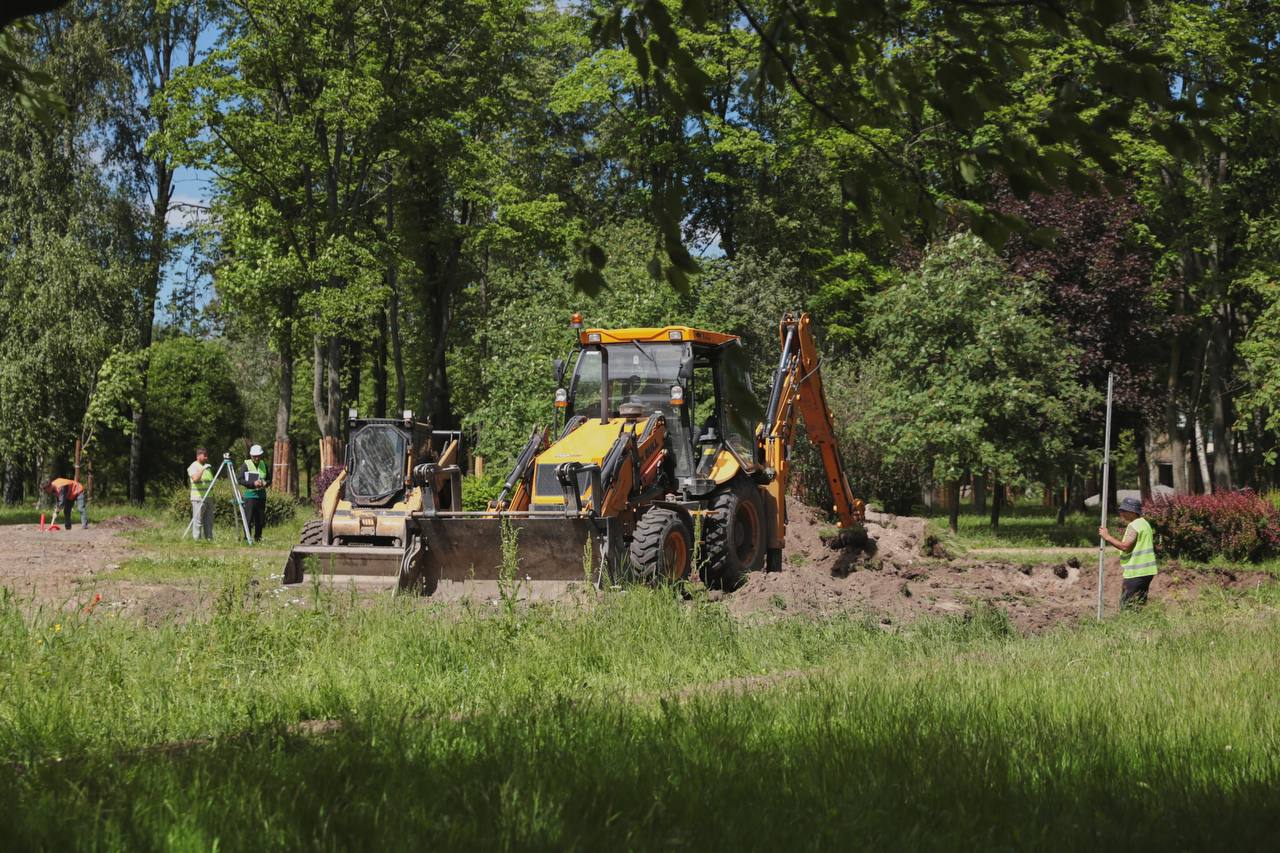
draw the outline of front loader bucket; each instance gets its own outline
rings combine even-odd
[[[323,581],[345,585],[354,581],[358,586],[394,589],[399,585],[400,571],[404,550],[398,547],[298,545],[290,551],[283,578],[285,584],[300,583],[307,572],[316,573]]]
[[[473,592],[488,594],[505,581],[535,597],[558,594],[572,582],[597,584],[603,567],[612,563],[610,555],[619,553],[620,547],[609,542],[619,541],[615,520],[526,514],[497,517],[442,513],[432,517],[414,516],[409,523],[424,545],[407,582],[428,594],[458,595]]]

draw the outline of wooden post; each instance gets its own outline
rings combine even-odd
[[[485,460],[482,455],[476,455],[474,458],[474,472],[476,477],[481,478],[484,476]]]
[[[292,463],[292,442],[288,439],[282,440],[278,439],[274,442],[271,468],[272,486],[275,490],[281,493],[296,496],[297,490],[297,482]]]
[[[328,468],[341,466],[343,462],[342,441],[339,436],[321,436],[320,441],[320,468],[322,472]]]

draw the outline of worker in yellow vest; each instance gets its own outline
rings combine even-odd
[[[45,491],[55,496],[56,502],[54,512],[55,520],[59,511],[64,514],[63,530],[71,530],[71,505],[73,501],[77,506],[81,523],[83,529],[88,529],[87,510],[86,505],[87,495],[82,485],[74,480],[63,478],[55,478],[43,484]]]
[[[1126,524],[1123,539],[1113,537],[1105,526],[1099,528],[1099,533],[1103,540],[1122,552],[1123,585],[1120,604],[1122,609],[1139,607],[1147,602],[1149,587],[1158,570],[1154,546],[1154,531],[1150,523],[1142,516],[1142,503],[1137,498],[1127,497],[1120,502],[1119,515]]]
[[[244,489],[243,496],[245,508],[252,536],[252,541],[260,542],[265,520],[266,489],[270,482],[270,470],[263,458],[263,448],[255,443],[250,449],[250,457],[242,465],[239,477],[240,484]]]
[[[191,531],[193,540],[205,539],[211,541],[213,534],[214,500],[211,495],[206,501],[205,497],[215,477],[214,468],[208,461],[207,448],[201,447],[196,450],[196,459],[187,469],[192,507]]]

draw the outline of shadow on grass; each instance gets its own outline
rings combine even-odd
[[[1276,840],[1275,761],[1154,739],[1150,743],[1109,741],[1106,714],[1078,729],[1029,715],[1026,731],[1014,731],[958,713],[942,696],[928,702],[924,717],[876,705],[828,686],[797,695],[730,697],[650,706],[584,705],[565,699],[518,716],[398,723],[394,714],[317,739],[264,732],[252,739],[168,754],[158,752],[78,764],[50,764],[0,781],[0,833],[12,849],[86,847],[240,849],[281,848],[683,848],[695,849],[1084,847],[1099,845],[1135,848],[1261,847]]]

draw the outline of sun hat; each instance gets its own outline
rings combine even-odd
[[[257,444],[253,444],[249,451],[251,456],[259,456],[263,455],[263,448]]]
[[[1139,515],[1142,513],[1142,503],[1139,499],[1132,497],[1126,497],[1120,501],[1119,510],[1123,512],[1130,512]]]

